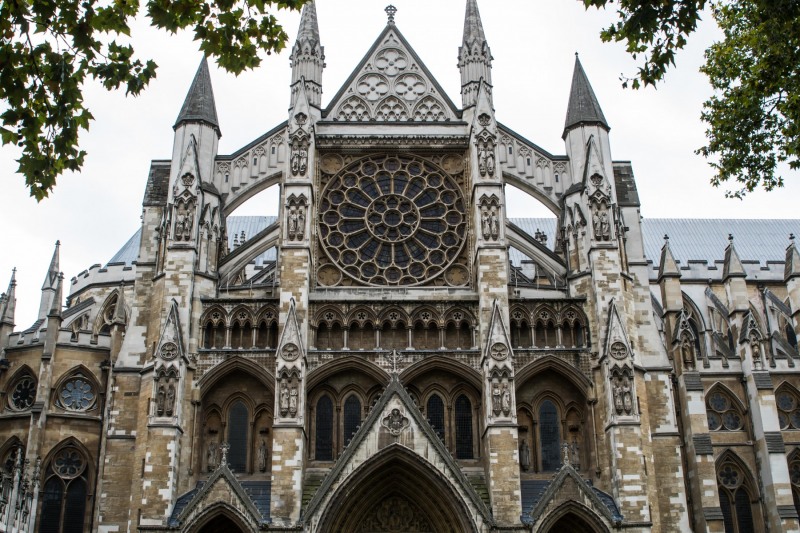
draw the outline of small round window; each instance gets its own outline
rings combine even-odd
[[[95,405],[96,395],[93,385],[87,379],[82,376],[77,376],[67,380],[61,387],[58,393],[58,402],[61,408],[73,411],[85,411],[90,409]]]
[[[22,410],[29,409],[34,403],[36,396],[36,382],[32,376],[25,376],[18,379],[12,387],[10,398],[10,403],[11,407],[17,410]]]
[[[730,431],[741,430],[743,423],[742,416],[734,407],[729,397],[721,392],[714,392],[709,396],[707,404],[707,414],[709,429],[712,431]]]

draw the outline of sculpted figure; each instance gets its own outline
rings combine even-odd
[[[293,175],[298,175],[300,171],[300,153],[299,148],[296,143],[292,146],[291,163],[291,167]]]
[[[294,240],[297,234],[298,222],[298,217],[296,208],[291,208],[288,215],[288,235],[290,240]]]
[[[208,445],[207,456],[207,469],[209,472],[214,470],[217,466],[217,447],[216,440],[212,438]]]
[[[623,403],[626,414],[632,414],[633,410],[632,399],[632,395],[630,383],[627,377],[623,379],[622,391],[623,397]]]
[[[489,176],[493,176],[495,171],[495,159],[493,147],[487,145],[486,152],[486,169]]]
[[[482,232],[484,239],[489,240],[491,237],[491,227],[490,214],[487,208],[482,209],[482,215],[481,222]]]
[[[262,439],[261,443],[258,450],[258,466],[260,472],[266,472],[267,456],[267,447],[264,439]]]
[[[295,417],[297,415],[298,397],[298,392],[296,386],[292,386],[290,393],[289,402],[289,413],[291,417]]]
[[[600,214],[600,228],[601,236],[602,240],[610,240],[610,225],[609,220],[608,211],[604,209]]]
[[[682,357],[684,364],[684,368],[687,370],[694,370],[694,359],[693,348],[690,339],[686,336],[684,336],[681,343],[681,349]]]
[[[497,211],[494,207],[491,212],[490,219],[490,230],[491,238],[494,240],[498,239],[499,235],[499,219]]]
[[[286,416],[289,410],[289,393],[288,386],[285,380],[281,382],[280,401],[280,408],[281,416]]]
[[[486,175],[487,171],[487,153],[486,144],[483,142],[478,142],[478,161],[479,171],[482,176]]]
[[[158,386],[156,400],[156,410],[158,416],[163,416],[164,412],[166,392],[163,384]]]
[[[527,439],[523,439],[520,449],[520,465],[523,471],[528,471],[530,468],[530,449],[527,442]]]
[[[185,221],[186,220],[186,216],[183,212],[179,212],[176,220],[175,227],[175,239],[180,240],[183,238]]]
[[[168,416],[172,416],[174,411],[175,403],[175,399],[176,393],[174,384],[170,384],[167,390],[166,396],[166,400],[165,413]]]
[[[623,406],[622,389],[618,382],[615,382],[613,386],[614,407],[618,414],[621,414],[623,410]]]
[[[502,412],[502,405],[501,392],[498,384],[493,382],[492,389],[492,401],[493,411],[496,417],[498,415]]]
[[[302,145],[299,151],[299,174],[304,175],[307,169],[308,155],[307,149]]]
[[[189,242],[193,226],[193,218],[191,212],[187,212],[184,216],[184,222],[183,239]]]
[[[305,209],[302,205],[297,208],[297,220],[296,239],[301,241],[304,237],[305,223]]]
[[[509,416],[511,409],[511,404],[510,391],[507,383],[503,383],[502,387],[501,402],[502,407],[502,411],[504,415]]]

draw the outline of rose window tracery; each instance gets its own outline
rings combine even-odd
[[[427,161],[411,156],[393,156],[383,155],[365,158],[349,164],[325,186],[321,197],[319,226],[322,246],[329,258],[347,275],[355,280],[374,286],[420,284],[441,274],[456,258],[464,245],[467,226],[466,205],[458,185],[442,170]]]
[[[54,461],[54,469],[57,474],[64,478],[73,478],[81,474],[85,467],[85,462],[81,453],[76,448],[68,447],[60,451],[57,455]]]
[[[11,395],[11,403],[14,408],[18,410],[22,410],[29,409],[34,403],[36,396],[36,382],[32,377],[26,376],[17,381],[13,388]]]
[[[83,411],[87,410],[93,406],[96,398],[93,386],[84,377],[76,377],[66,381],[59,392],[58,398],[61,406],[66,409],[74,411]]]

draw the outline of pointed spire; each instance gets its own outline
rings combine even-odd
[[[315,2],[311,0],[305,4],[303,8],[297,37],[290,56],[290,61],[292,68],[291,105],[294,106],[299,92],[298,87],[301,85],[305,86],[309,103],[316,108],[321,107],[322,77],[322,72],[325,66],[324,61],[324,49],[321,45]]]
[[[12,273],[7,292],[3,296],[3,301],[0,310],[2,310],[2,316],[0,316],[0,322],[13,326],[14,322],[15,309],[16,299],[15,295],[16,283],[16,268],[12,269]]]
[[[51,303],[50,308],[47,315],[48,317],[61,318],[62,308],[62,302],[63,294],[62,294],[64,274],[59,272],[57,278],[55,290],[55,294]]]
[[[661,251],[661,255],[658,273],[658,279],[666,277],[681,277],[680,273],[669,244],[669,235],[664,235],[664,244]]]
[[[576,52],[575,64],[565,125],[565,132],[573,127],[582,124],[597,124],[603,126],[606,130],[610,129]]]
[[[44,283],[43,282],[42,290],[50,289],[54,289],[58,280],[60,269],[60,241],[56,241],[54,251]]]
[[[461,72],[462,84],[462,104],[464,108],[474,106],[477,99],[479,87],[482,82],[491,87],[492,83],[491,76],[491,66],[492,56],[484,32],[476,0],[467,0],[462,45],[459,49],[458,58],[458,65]]]
[[[786,250],[785,269],[785,282],[792,278],[800,276],[800,253],[799,253],[795,243],[795,238],[794,234],[790,234],[789,239],[790,239],[790,243]]]
[[[175,129],[185,122],[203,122],[211,126],[216,130],[218,135],[221,136],[211,81],[207,58],[204,56],[201,61],[178,117],[173,128]]]
[[[746,274],[740,258],[734,247],[734,239],[732,234],[729,234],[728,241],[729,239],[729,244],[726,248],[724,257],[723,280],[724,280],[730,277],[746,277]]]

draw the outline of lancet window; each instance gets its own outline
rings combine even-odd
[[[751,533],[755,531],[758,497],[751,481],[743,466],[729,456],[723,458],[718,467],[717,472],[719,500],[723,516],[726,533]]]
[[[427,405],[427,417],[433,429],[441,439],[444,439],[445,431],[445,421],[444,404],[441,398],[438,394],[432,394],[428,400]]]
[[[363,421],[366,402],[362,391],[349,387],[340,393],[330,389],[322,391],[318,396],[312,395],[312,410],[311,417],[313,421],[311,430],[314,446],[311,452],[311,459],[318,461],[333,461],[347,447]]]
[[[462,394],[456,400],[455,407],[456,445],[456,459],[474,459],[473,442],[473,420],[472,405],[469,399],[466,395]]]
[[[329,395],[323,395],[318,400],[316,406],[315,447],[315,459],[322,461],[329,461],[333,460],[333,405]]]
[[[39,532],[44,533],[83,533],[87,508],[88,480],[88,460],[76,446],[66,445],[56,452],[45,469],[43,489],[41,497],[41,510]]]
[[[228,434],[227,441],[229,446],[228,457],[228,462],[232,471],[243,473],[247,472],[250,416],[247,406],[241,400],[237,400],[229,407],[227,429]]]
[[[539,405],[539,433],[542,471],[548,472],[557,470],[561,466],[560,439],[560,427],[558,413],[556,406],[552,401],[546,399]]]
[[[344,440],[344,445],[347,446],[360,425],[362,419],[361,404],[360,400],[356,395],[352,394],[347,399],[344,404],[343,434]]]

